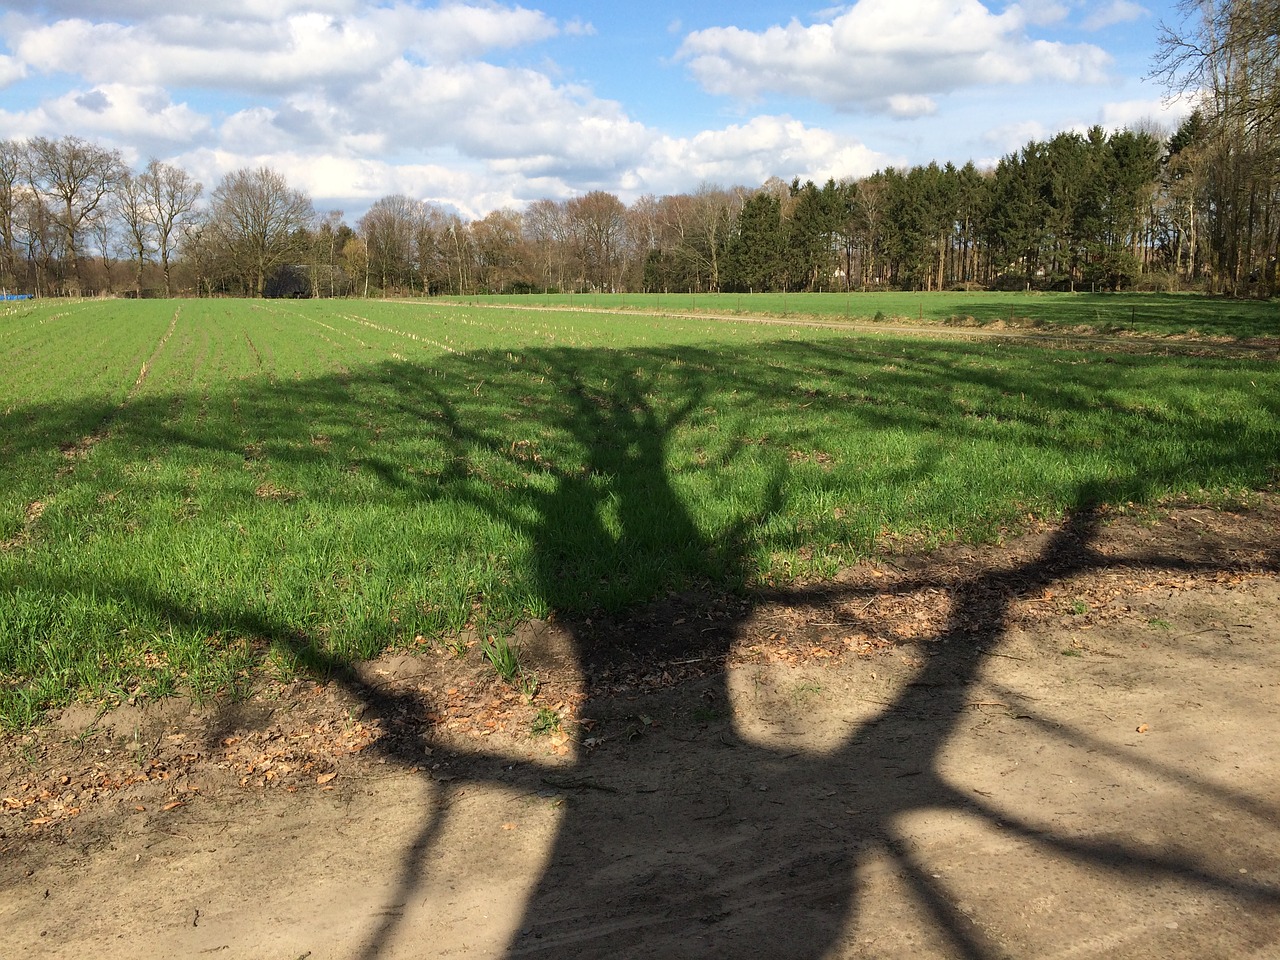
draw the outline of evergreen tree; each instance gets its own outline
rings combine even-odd
[[[739,291],[765,291],[778,289],[783,281],[782,257],[785,246],[780,201],[772,194],[761,192],[748,198],[743,205],[736,233],[729,245],[724,273],[727,288]]]

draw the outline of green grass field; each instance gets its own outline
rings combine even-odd
[[[1280,304],[1273,301],[1246,301],[1190,294],[1125,293],[1121,294],[969,292],[926,293],[890,292],[805,294],[679,294],[568,294],[472,297],[459,299],[458,303],[562,306],[598,310],[648,310],[657,312],[734,314],[858,321],[878,319],[932,323],[1010,324],[1020,326],[1087,328],[1101,332],[1124,331],[1161,335],[1197,333],[1204,336],[1280,337]]]
[[[826,574],[895,542],[985,541],[1086,503],[1153,504],[1178,493],[1219,501],[1274,484],[1280,459],[1280,372],[1274,362],[1057,351],[1029,344],[948,342],[654,316],[474,309],[443,303],[215,301],[31,303],[0,312],[0,723],[19,728],[69,699],[234,691],[260,675],[347,662],[417,638],[446,638],[469,625],[499,631],[524,618],[627,607],[696,584],[722,589]]]

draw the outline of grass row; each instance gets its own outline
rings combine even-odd
[[[1280,380],[1275,363],[1064,352],[1023,345],[932,342],[664,318],[484,310],[445,304],[188,302],[81,304],[56,320],[57,304],[0,317],[0,471],[0,723],[20,727],[68,698],[222,692],[267,671],[281,674],[368,657],[391,645],[562,612],[617,610],[695,583],[723,588],[828,574],[901,538],[924,544],[991,540],[1035,517],[1054,517],[1082,503],[1151,503],[1178,493],[1224,498],[1274,483],[1280,456]],[[93,373],[69,374],[67,357]]]

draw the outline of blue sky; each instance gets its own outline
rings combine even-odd
[[[1177,22],[1172,3],[1137,0],[876,0],[826,7],[745,0],[733,4],[545,2],[516,3],[335,0],[203,0],[185,7],[167,0],[0,0],[0,139],[73,134],[119,149],[138,166],[152,156],[184,166],[210,187],[225,173],[246,166],[271,165],[312,195],[319,209],[343,209],[353,218],[380,196],[395,192],[446,204],[470,216],[603,188],[625,199],[695,190],[702,184],[757,186],[769,177],[858,177],[880,168],[936,160],[988,164],[1032,138],[1098,123],[1114,128],[1149,120],[1173,127],[1187,110],[1185,102],[1164,103],[1162,89],[1146,81],[1160,21]]]

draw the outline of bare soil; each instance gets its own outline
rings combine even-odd
[[[126,704],[105,713],[81,706],[0,745],[0,957],[366,958],[381,957],[1278,957],[1280,937],[1280,501],[1268,496],[1231,512],[1175,505],[1156,518],[1086,513],[993,548],[958,548],[850,569],[834,581],[732,596],[671,596],[627,618],[529,624],[516,639],[539,688],[532,700],[482,667],[477,645],[403,652],[323,683],[266,684],[242,702]]]

